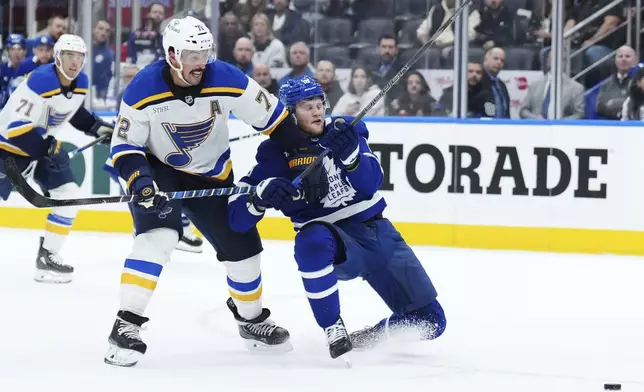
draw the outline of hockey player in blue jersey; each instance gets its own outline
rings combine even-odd
[[[7,38],[5,47],[9,61],[0,65],[0,89],[0,109],[2,108],[8,99],[9,95],[14,91],[17,86],[14,82],[14,80],[17,76],[18,69],[21,62],[24,60],[25,56],[26,40],[21,34],[10,34]]]
[[[373,345],[387,337],[390,332],[400,330],[418,330],[422,339],[434,339],[443,333],[446,321],[433,284],[414,253],[394,227],[382,214],[386,204],[384,198],[377,192],[382,182],[383,172],[378,160],[367,145],[368,131],[363,121],[350,127],[351,118],[338,117],[324,120],[326,98],[320,84],[306,76],[289,82],[280,88],[280,99],[294,115],[301,130],[309,136],[296,148],[285,150],[270,140],[263,142],[257,151],[257,164],[238,184],[258,186],[255,195],[234,195],[229,200],[229,221],[234,230],[241,232],[253,229],[267,208],[275,208],[291,219],[297,232],[295,240],[295,257],[309,302],[317,323],[324,329],[332,359],[344,354],[354,347],[364,348]],[[341,317],[337,280],[351,280],[360,277],[367,281],[394,313],[376,325],[349,335]],[[291,183],[324,149],[332,150],[330,156],[297,187]]]
[[[26,59],[21,62],[15,74],[15,81],[14,83],[16,86],[21,83],[28,74],[40,66],[54,62],[54,46],[55,44],[51,36],[47,35],[43,35],[35,40],[36,43],[33,50],[34,52],[34,56]]]
[[[7,200],[12,188],[10,181],[3,173],[5,157],[13,157],[24,172],[30,170],[35,181],[45,193],[55,198],[70,198],[79,197],[80,189],[74,180],[67,153],[61,147],[61,143],[56,137],[62,126],[67,123],[93,137],[112,133],[113,127],[87,111],[83,106],[88,89],[88,76],[81,71],[87,51],[84,41],[78,36],[65,34],[57,41],[55,49],[55,63],[38,68],[15,90],[0,113],[0,199]],[[35,279],[40,282],[65,283],[72,280],[73,267],[64,263],[59,253],[70,230],[77,211],[76,207],[55,207],[47,216],[44,236],[40,238],[40,246],[37,254]]]
[[[234,186],[227,120],[230,112],[259,132],[267,134],[277,144],[289,149],[300,133],[288,111],[280,101],[233,66],[215,59],[214,39],[206,25],[193,17],[172,20],[162,33],[165,59],[148,65],[137,74],[124,92],[111,145],[112,166],[126,183],[127,193],[139,196],[144,200],[131,204],[136,235],[131,252],[126,258],[121,279],[121,302],[108,340],[109,349],[104,359],[107,364],[133,367],[148,348],[139,335],[141,326],[149,320],[144,314],[162,272],[183,231],[180,213],[184,212],[215,250],[226,271],[230,297],[226,303],[237,322],[239,334],[250,348],[289,350],[289,332],[271,321],[270,311],[262,306],[263,292],[260,263],[262,244],[257,230],[253,228],[243,233],[233,232],[228,223],[228,203],[225,197],[195,198],[169,201],[165,192]]]

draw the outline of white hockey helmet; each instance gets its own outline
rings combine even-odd
[[[216,47],[213,36],[207,26],[199,20],[191,16],[188,16],[180,19],[174,19],[168,24],[164,30],[162,40],[167,63],[176,71],[181,80],[187,83],[182,76],[183,64],[195,64],[213,62],[216,58]],[[170,61],[170,51],[174,52],[175,58],[179,64],[178,68],[172,65]]]
[[[55,44],[53,49],[56,68],[61,72],[64,77],[70,81],[74,79],[68,76],[62,68],[62,57],[63,53],[77,53],[82,56],[82,62],[81,69],[85,65],[87,54],[87,48],[83,39],[79,36],[71,34],[62,34]]]

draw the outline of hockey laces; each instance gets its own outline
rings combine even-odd
[[[272,333],[277,327],[277,326],[271,323],[265,322],[261,322],[263,323],[251,323],[247,324],[247,326],[248,330],[254,333],[264,336],[270,336]]]
[[[61,258],[59,258],[56,254],[49,252],[48,251],[46,256],[48,261],[58,266],[66,267],[64,266],[66,266],[63,262]]]
[[[137,340],[141,340],[139,332],[140,331],[140,327],[134,324],[126,322],[120,322],[117,331],[119,335],[122,335],[128,338]]]
[[[348,338],[347,330],[342,323],[338,321],[337,323],[325,329],[327,340],[330,345],[344,338]]]

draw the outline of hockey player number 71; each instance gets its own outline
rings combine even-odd
[[[22,109],[26,107],[26,111],[24,112],[25,116],[29,117],[33,108],[34,104],[30,102],[25,99],[21,99],[18,107],[15,111],[19,113],[23,110]]]

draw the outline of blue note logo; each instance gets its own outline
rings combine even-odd
[[[66,119],[72,112],[57,112],[53,107],[48,107],[47,115],[46,128],[49,129],[59,126],[64,123]]]
[[[176,149],[176,152],[169,153],[165,158],[165,163],[176,168],[183,168],[190,164],[192,160],[191,151],[197,148],[207,140],[214,128],[217,115],[223,113],[217,100],[211,102],[211,112],[212,116],[203,121],[195,123],[185,124],[161,123],[162,126],[170,138]]]

